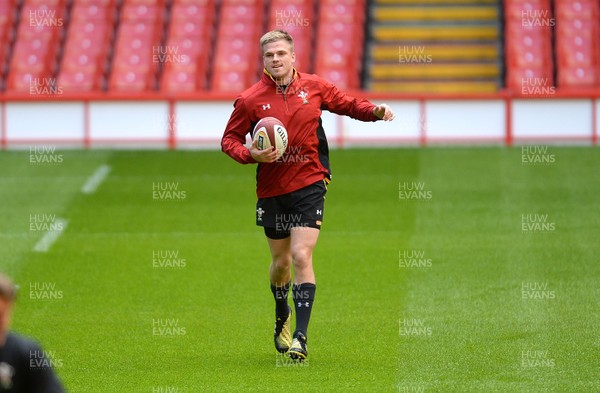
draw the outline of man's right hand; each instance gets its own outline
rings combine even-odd
[[[260,163],[271,163],[277,160],[277,154],[276,150],[274,146],[262,150],[258,149],[256,140],[255,139],[249,149],[250,153],[254,160]]]

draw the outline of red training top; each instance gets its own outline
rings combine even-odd
[[[292,192],[324,179],[331,179],[328,145],[320,117],[323,109],[342,115],[346,115],[361,121],[373,121],[380,120],[373,113],[374,105],[366,99],[358,99],[342,93],[332,84],[316,75],[300,73],[294,69],[294,77],[285,90],[278,86],[269,73],[265,70],[260,81],[239,95],[234,103],[234,110],[227,124],[221,143],[222,151],[242,164],[257,163],[252,157],[248,148],[244,146],[247,134],[252,133],[254,126],[263,117],[275,117],[283,123],[288,133],[288,146],[283,156],[273,163],[259,163],[257,170],[257,198],[272,197]]]

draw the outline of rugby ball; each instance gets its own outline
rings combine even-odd
[[[265,117],[258,122],[254,128],[253,135],[253,140],[257,142],[257,147],[262,150],[275,146],[277,153],[277,158],[280,158],[284,153],[288,144],[288,138],[287,131],[283,124],[279,119],[272,117]]]

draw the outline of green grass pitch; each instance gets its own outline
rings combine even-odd
[[[366,150],[333,150],[331,156],[334,177],[327,196],[323,229],[314,256],[318,292],[309,329],[309,363],[301,367],[276,356],[272,341],[274,305],[268,281],[269,252],[261,230],[254,225],[254,166],[242,166],[217,151],[60,151],[32,154],[55,163],[32,164],[30,150],[0,152],[0,267],[22,287],[13,320],[14,330],[38,339],[53,359],[60,377],[70,392],[378,392],[600,392],[599,286],[600,156],[597,148],[548,146],[539,150],[493,147]],[[67,220],[67,227],[46,252],[32,251],[57,217]],[[109,165],[112,171],[93,194],[82,194],[81,187],[100,165]],[[153,186],[171,191],[154,194]]]

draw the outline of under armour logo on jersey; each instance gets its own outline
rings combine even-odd
[[[271,108],[270,104],[264,104],[266,105],[262,105],[262,109],[265,110],[269,109]]]
[[[303,100],[303,104],[307,104],[309,103],[307,99],[308,95],[308,94],[306,91],[302,91],[297,95]]]
[[[309,307],[310,305],[310,303],[308,302],[303,303],[301,302],[296,303],[298,304],[298,307]]]
[[[322,210],[317,209],[316,212],[317,215],[322,215]]]

